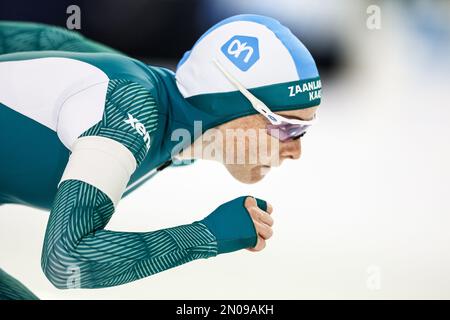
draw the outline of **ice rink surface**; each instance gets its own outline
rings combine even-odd
[[[206,260],[199,260],[130,284],[108,289],[61,291],[53,288],[40,269],[40,256],[48,213],[15,205],[0,206],[0,266],[25,284],[42,299],[249,299],[375,298],[450,298],[450,152],[449,63],[443,65],[429,57],[434,57],[399,27],[391,28],[388,18],[383,29],[372,33],[366,30],[353,44],[352,65],[336,76],[323,80],[323,102],[318,114],[319,122],[302,140],[303,155],[299,161],[287,161],[279,168],[273,169],[264,180],[255,185],[244,185],[234,180],[219,163],[198,160],[193,166],[167,169],[122,201],[108,226],[112,230],[135,231],[149,231],[191,222],[201,219],[221,204],[236,197],[249,194],[265,199],[274,206],[274,235],[262,253],[242,251]]]

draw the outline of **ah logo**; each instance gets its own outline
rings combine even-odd
[[[258,59],[260,58],[259,53],[259,49],[258,40],[256,37],[242,36],[236,35],[226,42],[221,48],[221,50],[228,59],[238,68],[242,71],[246,71],[255,64]]]

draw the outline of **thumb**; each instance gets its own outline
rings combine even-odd
[[[264,211],[267,211],[267,202],[264,200],[258,198],[254,198],[256,199],[257,206]]]
[[[244,206],[248,209],[252,207],[258,206],[261,210],[266,211],[267,211],[268,206],[266,201],[252,196],[247,196],[246,200],[245,198]]]
[[[256,207],[257,206],[257,202],[255,198],[251,196],[247,196],[244,202],[244,207],[248,209],[252,207]]]

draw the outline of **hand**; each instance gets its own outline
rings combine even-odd
[[[267,202],[267,211],[260,209],[257,205],[255,198],[251,197],[247,197],[245,200],[244,205],[248,212],[254,224],[257,234],[258,238],[256,246],[252,248],[248,248],[249,251],[256,252],[263,250],[266,246],[266,242],[273,234],[272,225],[273,227],[273,220],[271,214],[273,211],[273,207]]]
[[[206,217],[198,222],[204,224],[216,238],[218,254],[226,253],[236,251],[242,249],[250,249],[250,251],[261,251],[265,246],[266,242],[272,235],[272,227],[273,221],[269,213],[272,213],[272,207],[263,200],[249,196],[242,196],[222,204]]]

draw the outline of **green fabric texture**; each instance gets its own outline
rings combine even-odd
[[[262,101],[273,111],[281,111],[301,109],[307,108],[319,105],[321,101],[321,84],[320,77],[315,78],[270,85],[249,89],[252,94]],[[238,91],[228,92],[214,93],[198,95],[186,98],[191,104],[211,114],[223,117],[231,117],[237,114],[241,115],[243,108],[247,108],[250,115],[255,112],[250,102],[246,99],[244,95]]]
[[[41,263],[44,272],[53,285],[60,289],[75,288],[97,288],[114,286],[130,282],[177,266],[199,258],[208,258],[217,254],[217,244],[213,235],[204,225],[197,223],[149,232],[117,232],[104,229],[114,211],[113,205],[107,196],[99,190],[83,182],[74,180],[67,180],[62,183],[56,197],[54,207],[51,211],[47,229]]]
[[[106,195],[95,187],[77,180],[63,181],[58,190],[49,218],[42,257],[42,267],[49,280],[58,288],[94,288],[114,286],[136,280],[180,265],[196,259],[207,258],[223,253],[250,247],[256,245],[256,232],[250,218],[243,205],[243,197],[222,205],[204,220],[176,227],[144,233],[122,232],[104,230],[114,211],[112,203]],[[144,124],[151,136],[157,135],[157,118],[156,105],[148,90],[133,82],[111,80],[107,92],[107,99],[103,119],[97,124],[85,132],[82,136],[97,135],[116,140],[128,148],[134,155],[138,165],[142,162],[147,150],[142,138],[134,129],[123,121],[129,112],[139,119],[145,119]]]
[[[42,257],[42,267],[49,280],[58,288],[94,288],[114,286],[136,280],[200,258],[206,258],[217,255],[217,243],[213,234],[201,222],[146,233],[119,232],[104,230],[114,211],[112,203],[106,195],[95,187],[77,180],[67,180],[60,185],[49,218]],[[141,120],[152,138],[157,132],[157,110],[155,102],[148,90],[138,84],[128,81],[110,80],[103,119],[85,132],[82,136],[98,135],[115,140],[127,147],[134,154],[138,166],[146,155],[147,149],[141,136],[129,125],[124,122],[129,112]]]
[[[24,285],[7,273],[0,268],[0,300],[39,300],[29,289],[27,289]]]
[[[244,205],[246,195],[235,199],[220,206],[205,219],[201,220],[216,237],[218,245],[218,254],[227,253],[246,248],[254,247],[257,242],[257,233],[251,218]]]
[[[144,140],[140,135],[136,134],[136,130],[123,120],[128,118],[128,114],[132,114],[136,118],[143,124],[151,137],[154,135],[157,128],[158,114],[155,100],[149,91],[140,85],[127,80],[114,79],[109,81],[105,108],[102,120],[94,126],[84,132],[81,136],[101,136],[113,139],[119,142],[130,150],[136,158],[137,166],[141,164],[147,152]]]
[[[267,202],[264,200],[257,198],[255,198],[257,203],[257,206],[264,211],[267,211]]]
[[[137,280],[197,259],[213,257],[220,253],[247,248],[255,243],[255,230],[248,215],[242,207],[235,213],[236,205],[221,206],[219,211],[213,212],[214,218],[204,220],[208,225],[201,221],[165,229],[147,232],[117,232],[104,229],[114,212],[114,205],[104,193],[93,186],[77,180],[66,180],[60,185],[55,197],[48,222],[42,253],[41,265],[46,276],[58,288],[98,288],[114,286]],[[142,164],[147,157],[151,157],[152,145],[148,149],[142,136],[131,126],[125,122],[129,112],[143,124],[154,142],[161,133],[158,129],[159,121],[164,121],[158,112],[158,103],[153,94],[140,83],[131,80],[110,77],[103,117],[99,122],[84,132],[81,136],[101,136],[115,140],[127,147],[134,156],[138,167]],[[37,50],[61,50],[81,52],[117,52],[92,41],[84,39],[81,35],[58,28],[41,25],[4,22],[0,22],[0,54]],[[245,224],[231,235],[224,233],[227,224],[230,230],[238,223],[245,220]],[[21,287],[19,283],[9,285],[5,291]],[[222,225],[216,226],[211,221],[215,219]],[[234,245],[226,247],[224,240]]]
[[[0,21],[0,54],[4,54],[11,53],[29,51],[37,51],[54,50],[63,51],[86,52],[98,52],[121,53],[111,48],[91,40],[84,38],[81,34],[58,27],[35,23]]]
[[[87,39],[78,33],[69,31],[62,28],[40,24],[19,22],[0,21],[0,55],[4,54],[29,51],[54,50],[84,52],[103,52],[118,53],[120,52],[106,46]],[[0,269],[0,299],[17,300],[35,300],[39,299],[21,283]]]

